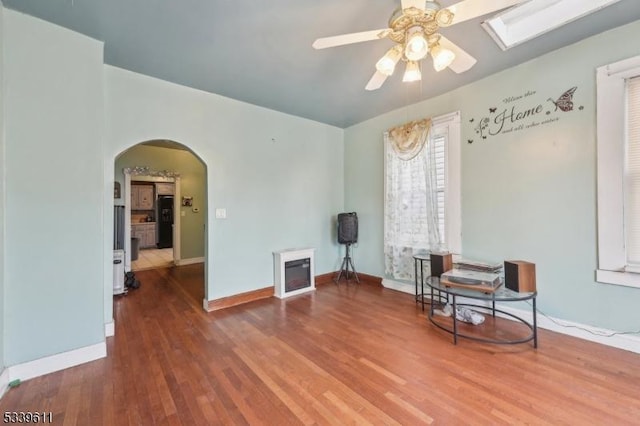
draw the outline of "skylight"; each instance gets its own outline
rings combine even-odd
[[[529,0],[489,19],[482,23],[482,27],[487,31],[503,51],[508,49],[596,11],[615,3],[620,0]]]

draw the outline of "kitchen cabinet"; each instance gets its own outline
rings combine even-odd
[[[148,222],[146,223],[133,223],[131,226],[131,237],[139,239],[139,248],[148,248],[156,246],[156,222]]]
[[[137,185],[131,184],[131,210],[152,210],[154,206],[154,187],[151,185]]]
[[[156,183],[156,191],[157,195],[174,195],[174,183]]]

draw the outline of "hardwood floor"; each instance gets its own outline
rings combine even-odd
[[[222,424],[226,425],[349,424],[573,424],[640,424],[640,356],[540,329],[538,350],[530,344],[511,346],[492,346],[464,340],[454,347],[449,336],[431,325],[409,295],[368,284],[320,285],[316,292],[284,300],[266,299],[208,314],[202,311],[202,266],[189,266],[140,272],[141,288],[115,300],[116,336],[108,339],[108,358],[30,380],[8,391],[0,402],[1,411],[53,411],[54,424],[87,425]],[[511,322],[499,320],[512,333]]]

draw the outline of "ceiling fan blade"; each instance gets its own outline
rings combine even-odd
[[[311,46],[316,49],[321,49],[338,46],[362,42],[380,39],[385,37],[388,33],[388,29],[381,29],[368,31],[334,36],[316,39]]]
[[[459,23],[503,9],[516,5],[525,1],[526,0],[495,0],[491,1],[483,0],[464,0],[447,7],[454,15],[451,25]]]
[[[376,90],[380,88],[387,78],[388,76],[379,72],[380,71],[376,71],[371,78],[365,88],[366,90],[371,91]]]
[[[445,37],[441,35],[440,38],[439,43],[441,47],[451,50],[455,55],[455,59],[449,66],[450,69],[457,73],[462,73],[468,70],[475,65],[477,61],[475,58],[458,46]]]

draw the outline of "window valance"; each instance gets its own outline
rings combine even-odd
[[[421,120],[412,121],[396,127],[389,129],[387,133],[388,138],[394,151],[401,160],[407,161],[412,159],[418,155],[424,146],[427,140],[431,126],[431,118],[426,118]]]

